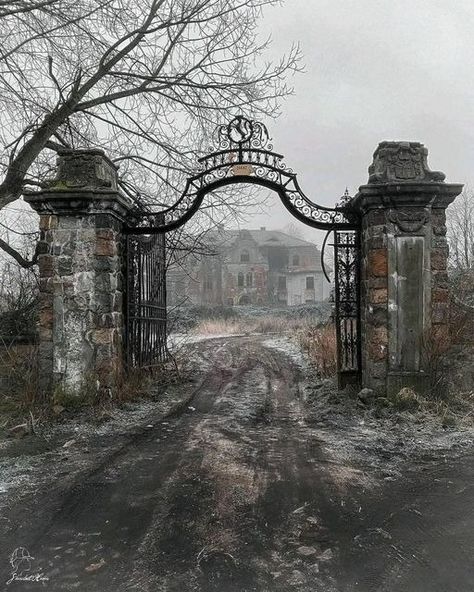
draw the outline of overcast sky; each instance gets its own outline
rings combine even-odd
[[[300,43],[306,72],[293,77],[294,94],[284,102],[280,119],[267,122],[275,150],[285,155],[287,164],[297,172],[301,187],[310,199],[325,205],[333,205],[347,185],[352,195],[367,178],[367,169],[377,144],[383,140],[409,140],[422,142],[428,147],[430,168],[446,172],[448,182],[471,182],[474,178],[474,2],[470,0],[287,0],[282,6],[268,9],[262,22],[262,32],[273,37],[272,55],[287,51],[293,41]],[[271,222],[267,212],[247,225],[284,226],[289,219],[281,204],[275,214],[278,197],[274,199]]]
[[[474,184],[474,0],[286,0],[282,5],[267,9],[261,23],[262,37],[272,36],[273,44],[268,56],[276,59],[291,48],[292,43],[300,43],[305,71],[290,80],[295,94],[284,101],[280,118],[266,122],[273,140],[275,150],[285,155],[285,161],[297,174],[302,189],[311,200],[332,207],[347,187],[352,195],[367,178],[367,169],[377,144],[384,140],[409,140],[422,142],[428,147],[430,167],[447,173],[447,181]],[[282,228],[290,222],[300,225],[284,208],[277,196],[273,196],[264,213],[243,222],[242,227]],[[301,226],[308,240],[321,244],[323,233]]]

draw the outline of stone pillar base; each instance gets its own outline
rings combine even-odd
[[[429,394],[430,384],[430,378],[428,374],[421,372],[388,372],[386,382],[387,397],[395,397],[400,391],[403,388],[407,387],[412,389],[417,393],[422,395]]]
[[[376,150],[373,163],[369,168],[369,181],[352,200],[352,207],[360,213],[362,224],[361,248],[362,254],[361,277],[362,373],[363,386],[371,388],[382,394],[394,395],[407,385],[418,392],[427,392],[430,381],[424,355],[428,335],[434,330],[441,334],[448,326],[447,292],[447,260],[448,250],[446,238],[445,209],[462,190],[462,185],[444,183],[444,173],[429,170],[427,162],[427,150],[422,144],[411,142],[382,142]]]
[[[60,154],[58,161],[58,175],[48,189],[29,194],[25,199],[40,215],[39,271],[40,275],[40,386],[46,392],[62,390],[79,395],[85,391],[114,389],[121,378],[123,353],[122,348],[123,321],[122,300],[123,283],[122,272],[122,230],[123,220],[132,207],[132,203],[118,192],[116,168],[100,150],[82,150]]]

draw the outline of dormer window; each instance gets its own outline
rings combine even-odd
[[[250,262],[250,255],[248,251],[249,250],[242,250],[240,256],[240,262],[242,263],[246,263]]]

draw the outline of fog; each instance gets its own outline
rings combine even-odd
[[[282,4],[266,9],[260,23],[262,41],[270,35],[273,44],[261,61],[268,59],[276,60],[296,42],[300,45],[305,71],[289,78],[295,92],[281,103],[280,115],[265,122],[273,139],[274,151],[284,154],[286,164],[297,173],[301,188],[312,201],[332,207],[347,188],[352,195],[367,179],[367,169],[378,142],[385,140],[409,140],[422,142],[429,148],[429,162],[432,169],[445,171],[448,182],[472,183],[474,176],[474,45],[472,38],[474,27],[474,4],[468,0],[396,0],[288,0]],[[265,205],[259,205],[253,214],[239,221],[242,227],[284,228],[290,223],[297,225],[308,239],[321,244],[323,233],[304,226],[291,217],[276,195],[270,195]],[[23,226],[34,226],[35,216],[25,204],[17,202],[3,212],[0,219],[10,224],[20,218]]]
[[[474,45],[472,39],[474,28],[474,4],[467,0],[374,1],[370,0],[292,0],[266,11],[262,24],[262,35],[271,35],[273,43],[269,56],[274,57],[289,49],[292,42],[299,42],[302,51],[305,73],[296,74],[291,80],[295,93],[281,105],[281,115],[275,120],[266,122],[274,142],[275,150],[285,155],[287,164],[297,173],[301,187],[309,198],[321,204],[332,206],[347,186],[352,195],[367,179],[367,169],[377,144],[384,140],[403,140],[420,141],[428,147],[430,168],[447,173],[447,181],[468,183],[474,178]],[[253,226],[284,227],[290,216],[274,196],[265,212],[254,217],[248,224]],[[306,236],[315,236],[312,230],[305,229]]]

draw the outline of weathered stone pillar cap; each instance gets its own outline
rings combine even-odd
[[[446,175],[439,171],[431,171],[427,163],[428,153],[427,148],[422,144],[418,142],[396,141],[383,141],[378,146],[373,155],[373,161],[368,170],[369,174],[368,184],[416,182],[444,182]]]
[[[109,213],[122,220],[126,218],[134,208],[133,201],[119,191],[118,186],[117,167],[105,154],[101,149],[60,150],[58,154],[58,168],[56,178],[51,180],[48,187],[40,191],[27,192],[24,199],[37,213],[47,213],[61,215],[85,215],[103,213]]]
[[[419,207],[446,208],[462,190],[463,184],[446,184],[444,173],[430,170],[427,162],[428,150],[424,145],[418,142],[402,142],[385,141],[380,143],[374,154],[373,161],[368,170],[369,174],[368,183],[360,187],[358,193],[351,201],[351,205],[356,211],[363,212],[372,208]]]

